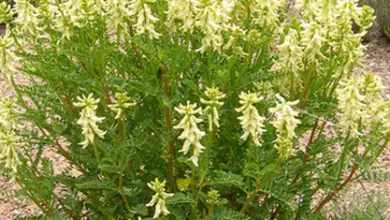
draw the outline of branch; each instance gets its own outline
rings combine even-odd
[[[175,192],[175,179],[173,170],[173,166],[174,146],[174,139],[172,133],[172,124],[171,111],[169,107],[165,107],[165,113],[164,111],[166,121],[166,125],[168,130],[169,136],[168,152],[167,156],[168,162],[169,182],[171,192]],[[169,97],[169,84],[168,71],[166,66],[162,63],[159,65],[163,75],[163,86],[164,94]]]
[[[355,163],[352,168],[351,172],[348,176],[339,187],[338,187],[329,194],[322,200],[314,211],[315,212],[317,212],[321,210],[329,201],[333,199],[334,196],[338,193],[349,183],[353,180],[353,177],[356,172],[358,169],[358,164]],[[390,140],[386,140],[382,146],[381,145],[380,152],[381,152],[385,149],[389,141]],[[367,148],[362,157],[365,158],[368,153],[369,150]]]

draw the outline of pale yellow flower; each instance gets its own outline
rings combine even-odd
[[[16,173],[20,162],[17,150],[17,148],[23,145],[21,142],[20,137],[17,136],[14,132],[10,131],[11,132],[5,132],[7,133],[0,132],[0,162],[4,164],[5,168],[11,169],[13,173]]]
[[[299,70],[300,71],[302,70],[303,66],[302,60],[304,49],[300,44],[297,31],[293,29],[290,29],[287,35],[285,36],[284,41],[281,45],[277,46],[278,52],[279,57],[277,61],[274,62],[274,65],[273,70],[278,71],[287,72],[297,74]]]
[[[29,0],[15,0],[15,7],[14,5],[15,12],[17,16],[14,22],[16,23],[18,27],[22,30],[23,34],[27,34],[31,36],[38,37],[39,35],[39,30],[37,29],[39,22],[37,15],[37,9],[31,4]]]
[[[97,123],[101,123],[104,119],[104,117],[97,117],[96,114],[97,104],[98,104],[100,100],[99,99],[95,99],[93,98],[93,94],[89,94],[87,98],[84,94],[82,97],[77,97],[78,102],[77,103],[73,103],[74,106],[83,108],[80,114],[80,118],[76,123],[82,126],[82,133],[86,139],[82,142],[78,144],[82,145],[85,149],[89,144],[93,144],[95,140],[95,135],[96,135],[100,138],[104,138],[104,136],[106,132],[102,130],[98,127]]]
[[[358,79],[351,77],[340,82],[340,87],[336,90],[338,101],[338,106],[339,124],[341,131],[343,137],[347,137],[354,138],[360,134],[358,130],[360,121],[361,118],[366,117],[364,114],[364,110],[365,106],[363,102],[365,98],[359,91],[359,87],[360,83]]]
[[[265,132],[264,127],[265,127],[263,123],[265,120],[265,118],[260,116],[254,104],[259,103],[264,98],[255,93],[245,92],[241,92],[241,94],[239,95],[241,107],[236,109],[237,112],[242,112],[242,116],[238,117],[244,133],[240,138],[246,141],[249,136],[251,136],[253,143],[258,146],[261,146],[261,142],[260,142],[262,134]]]
[[[170,197],[172,197],[175,195],[172,193],[166,193],[165,191],[165,187],[166,181],[160,182],[157,177],[154,182],[153,180],[151,183],[147,183],[148,187],[154,191],[155,193],[153,196],[151,201],[145,206],[150,207],[154,206],[155,208],[155,212],[153,218],[157,218],[162,214],[165,216],[169,214],[171,214],[170,213],[166,206],[166,202],[165,200]]]
[[[275,142],[275,147],[279,152],[279,156],[286,159],[295,153],[294,152],[292,141],[296,136],[295,130],[297,126],[302,122],[297,118],[300,113],[292,108],[300,102],[298,100],[290,102],[291,101],[286,101],[283,97],[276,93],[277,102],[277,106],[268,110],[274,115],[274,120],[270,123],[276,128],[277,138]]]
[[[129,14],[131,18],[135,21],[134,27],[137,34],[140,35],[144,34],[145,32],[147,33],[149,38],[151,39],[155,39],[159,38],[162,34],[157,33],[155,29],[155,23],[160,20],[152,14],[152,11],[148,3],[153,3],[157,1],[155,0],[132,0],[130,1],[129,10],[130,8]]]
[[[208,106],[204,109],[205,114],[207,114],[208,118],[209,127],[209,131],[213,131],[213,123],[218,129],[219,127],[219,118],[218,109],[224,104],[220,100],[225,98],[227,96],[218,90],[220,89],[218,88],[207,88],[206,92],[205,93],[209,100],[201,99],[200,102]]]
[[[252,11],[253,9],[252,15],[253,19],[252,21],[266,31],[272,32],[278,25],[280,17],[281,11],[285,6],[285,0],[254,0],[252,6],[251,4]]]
[[[134,102],[130,102],[129,103],[130,99],[127,94],[128,93],[116,93],[115,96],[115,100],[116,98],[115,104],[113,104],[109,105],[109,107],[112,111],[116,112],[116,116],[115,119],[123,119],[123,112],[124,110],[134,106],[137,104]]]
[[[130,15],[130,11],[128,7],[128,1],[118,0],[108,0],[104,2],[104,7],[105,13],[104,13],[106,25],[108,31],[111,32],[115,33],[115,37],[121,40],[126,37],[129,36],[130,32],[128,24]]]
[[[175,107],[175,111],[184,116],[182,120],[180,121],[178,125],[174,126],[174,129],[181,129],[183,130],[181,134],[177,139],[184,140],[184,144],[179,152],[183,152],[185,156],[189,152],[191,145],[193,148],[193,154],[189,160],[193,162],[195,166],[198,166],[198,162],[200,154],[205,148],[200,142],[205,133],[198,128],[198,124],[203,120],[194,116],[202,113],[202,108],[195,108],[198,106],[195,104],[191,104],[188,102],[186,106],[180,104],[179,107]]]
[[[6,35],[2,37],[0,35],[0,70],[4,75],[7,79],[10,79],[16,71],[14,64],[19,59],[14,52],[14,47],[15,43],[14,42],[11,38],[8,31],[7,31]]]

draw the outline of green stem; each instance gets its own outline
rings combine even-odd
[[[252,141],[248,141],[248,163],[246,164],[250,164],[252,161],[252,154],[253,154],[252,152],[253,148],[252,150],[253,146]],[[251,184],[250,177],[247,177],[248,192],[249,191],[251,191]]]
[[[341,175],[343,167],[344,167],[345,162],[349,148],[349,134],[348,134],[344,141],[344,148],[342,154],[340,158],[341,162],[340,160],[340,165],[337,172],[337,179],[339,179]]]
[[[125,204],[126,209],[130,212],[131,211],[131,207],[127,197],[124,195],[123,190],[123,171],[121,171],[119,175],[119,187],[118,185],[119,191],[123,200]]]
[[[211,204],[209,209],[208,212],[207,219],[206,217],[207,220],[211,217],[214,210],[214,206],[216,205],[212,204]]]
[[[252,192],[249,195],[241,210],[240,209],[240,213],[245,213],[249,207],[251,203],[255,197],[260,188],[260,181],[258,181],[256,185],[256,189]]]
[[[93,146],[95,155],[96,161],[97,159],[98,164],[100,164],[100,158],[98,149],[96,144],[94,141]]]

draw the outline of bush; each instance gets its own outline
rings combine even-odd
[[[390,103],[383,101],[381,79],[368,73],[356,77],[352,71],[361,71],[360,59],[365,55],[361,39],[371,25],[374,11],[368,7],[358,7],[353,0],[338,1],[334,4],[321,0],[299,2],[297,14],[286,10],[284,1],[197,0],[193,1],[161,0],[102,1],[96,0],[41,1],[38,8],[24,0],[18,0],[13,11],[3,11],[2,18],[14,13],[18,16],[8,23],[7,33],[0,43],[0,68],[17,95],[15,100],[3,100],[0,113],[1,131],[0,135],[2,171],[5,178],[20,185],[20,191],[3,193],[10,196],[28,196],[47,217],[106,219],[166,218],[171,219],[258,219],[322,218],[321,210],[346,185],[369,170],[387,145],[390,134]],[[69,166],[62,173],[54,172],[53,162],[43,153],[51,149],[68,160]],[[13,78],[16,72],[31,78],[34,83],[30,85],[17,84]],[[313,199],[319,191],[327,193],[316,205]],[[350,29],[353,23],[360,25],[357,33]]]
[[[390,2],[386,0],[377,0],[376,3],[376,12],[377,18],[381,32],[385,34],[389,39],[390,37]]]

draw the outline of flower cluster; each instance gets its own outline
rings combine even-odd
[[[276,93],[276,98],[278,99],[276,107],[270,109],[269,111],[274,114],[274,120],[270,123],[276,128],[277,138],[275,142],[275,147],[279,152],[280,157],[286,159],[295,153],[294,152],[292,141],[296,137],[295,128],[300,124],[300,120],[296,117],[300,114],[292,108],[300,102],[297,100],[292,102],[286,101],[283,97]]]
[[[364,124],[370,125],[370,121],[375,121],[380,120],[382,113],[381,109],[383,108],[384,102],[382,94],[385,87],[383,85],[381,80],[379,76],[376,76],[370,73],[365,73],[362,80],[360,87],[360,91],[363,91],[364,97],[364,102],[365,106],[364,110],[366,114],[364,115],[368,117],[363,118],[367,123]]]
[[[174,127],[176,129],[182,129],[183,131],[178,138],[181,140],[185,140],[181,150],[185,156],[189,151],[191,146],[193,146],[193,154],[189,160],[193,162],[195,166],[198,166],[198,162],[200,154],[205,148],[200,142],[201,138],[206,134],[198,128],[198,124],[203,120],[194,116],[202,113],[202,108],[195,108],[198,106],[195,104],[191,104],[188,102],[186,106],[180,104],[179,107],[175,107],[175,109],[179,114],[184,115],[183,119],[181,120],[179,124]]]
[[[206,92],[205,93],[209,100],[201,99],[200,102],[208,106],[204,109],[204,113],[207,114],[208,118],[209,127],[209,131],[213,131],[213,123],[218,129],[219,125],[219,119],[218,108],[219,108],[224,104],[220,100],[226,97],[226,95],[221,92],[220,92],[218,88],[207,88]]]
[[[384,112],[382,120],[384,129],[383,133],[384,133],[387,140],[390,140],[390,97],[388,97],[389,99],[385,105]]]
[[[16,173],[20,162],[17,150],[20,147],[24,145],[21,138],[17,134],[16,132],[19,128],[17,119],[19,112],[16,108],[15,100],[9,99],[0,102],[0,163],[4,163],[5,168],[11,169],[12,174]]]
[[[260,140],[263,133],[265,131],[263,122],[265,118],[260,116],[254,104],[259,103],[264,98],[255,93],[243,92],[239,95],[241,107],[236,109],[237,112],[242,112],[242,116],[238,117],[244,133],[241,137],[241,139],[246,140],[250,135],[254,144],[258,146],[261,146]]]
[[[128,7],[128,3],[127,1],[119,0],[106,0],[104,6],[103,6],[105,13],[104,12],[105,18],[106,26],[109,33],[115,33],[115,36],[119,42],[121,40],[124,38],[128,37],[130,33],[128,23],[128,17],[130,16],[130,12]]]
[[[261,28],[267,30],[265,31],[272,32],[277,26],[279,21],[280,15],[280,11],[284,8],[286,1],[282,0],[255,0],[252,5],[251,8],[253,8],[253,22],[260,26]]]
[[[17,136],[15,132],[11,131],[5,133],[1,132],[0,135],[0,162],[5,164],[5,168],[11,169],[13,173],[17,172],[18,165],[20,164],[18,153],[16,150],[19,147],[23,145],[21,141],[20,137]]]
[[[0,35],[0,70],[4,75],[7,79],[10,79],[16,71],[14,67],[14,63],[18,60],[18,58],[14,52],[14,41],[11,39],[9,34],[7,33],[6,35],[2,37]]]
[[[95,135],[96,135],[100,138],[104,138],[104,136],[106,132],[102,130],[98,127],[97,123],[101,123],[104,119],[104,117],[97,117],[96,114],[97,104],[98,104],[100,100],[99,99],[95,99],[93,98],[93,94],[89,94],[87,98],[84,94],[82,97],[77,97],[78,102],[72,104],[77,107],[83,108],[80,114],[80,118],[76,123],[82,126],[82,133],[86,139],[82,142],[78,144],[82,145],[85,149],[89,144],[93,144],[95,140]]]
[[[294,29],[290,29],[288,33],[285,37],[284,42],[278,46],[277,47],[280,53],[284,55],[279,58],[279,60],[274,63],[274,70],[278,71],[296,73],[301,70],[302,70],[303,65],[302,60],[303,52],[303,48],[300,44],[300,42],[298,36],[298,32]]]
[[[166,198],[168,198],[174,196],[174,194],[172,193],[166,193],[165,191],[165,187],[166,181],[160,182],[156,177],[155,181],[150,182],[152,183],[147,183],[148,187],[154,191],[155,193],[151,201],[145,206],[150,207],[155,206],[155,212],[153,218],[157,218],[162,214],[165,216],[169,214],[170,214],[166,206]]]
[[[153,3],[157,1],[155,0],[132,0],[130,1],[129,10],[130,8],[129,14],[132,19],[135,23],[134,25],[136,33],[140,35],[145,33],[145,31],[148,35],[150,39],[153,39],[158,38],[162,35],[156,32],[154,23],[155,23],[160,20],[159,19],[153,15],[150,6],[146,3]]]
[[[40,34],[38,28],[39,21],[37,16],[36,9],[30,2],[29,0],[19,0],[15,1],[15,11],[17,12],[17,16],[15,20],[15,24],[16,24],[18,29],[20,29],[23,33],[29,35],[27,36],[31,36],[38,37]]]
[[[124,110],[134,106],[137,104],[134,102],[130,102],[129,103],[130,99],[127,94],[128,93],[116,93],[115,96],[116,100],[115,104],[113,104],[109,105],[109,107],[112,111],[116,112],[116,116],[115,119],[119,119],[123,120],[123,114]]]
[[[0,24],[8,23],[8,22],[12,20],[13,16],[13,13],[12,13],[10,5],[9,5],[5,2],[1,2],[0,5]]]
[[[360,85],[360,80],[352,77],[348,79],[345,79],[340,83],[341,87],[336,90],[338,100],[339,118],[339,123],[341,128],[341,132],[344,137],[349,137],[353,138],[359,135],[358,129],[361,118],[364,118],[364,96],[360,93],[359,89]]]
[[[168,0],[167,22],[167,26],[171,29],[176,29],[176,24],[177,20],[182,22],[181,29],[184,33],[191,32],[192,32],[195,25],[195,16],[198,10],[197,5],[199,4],[198,1],[190,0]]]
[[[12,99],[7,99],[9,100],[1,101],[0,104],[0,130],[13,130],[18,128],[19,127],[18,124],[17,117],[20,112],[16,110],[16,101]]]

